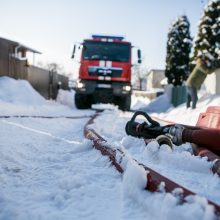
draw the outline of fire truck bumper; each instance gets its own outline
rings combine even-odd
[[[77,81],[75,89],[76,92],[82,94],[93,95],[99,93],[103,94],[104,93],[108,93],[109,95],[116,96],[124,96],[131,95],[131,87],[130,83],[118,82],[113,82],[99,81],[83,80],[79,80],[81,81]]]

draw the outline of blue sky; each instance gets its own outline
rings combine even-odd
[[[116,35],[123,35],[136,46],[141,47],[144,60],[144,64],[148,69],[155,68],[163,69],[165,64],[167,33],[172,21],[183,14],[187,15],[191,25],[191,35],[195,37],[197,30],[197,26],[207,0],[36,0],[9,0],[5,1],[1,1],[0,14],[0,36],[14,40],[24,44],[42,52],[43,54],[36,57],[37,61],[42,60],[45,62],[56,62],[63,66],[69,72],[73,72],[75,63],[70,59],[72,49],[74,42],[80,42],[94,33],[98,33]]]

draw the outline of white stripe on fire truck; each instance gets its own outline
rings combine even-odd
[[[112,67],[112,61],[106,61],[106,67]]]
[[[104,76],[98,76],[98,80],[104,80]]]
[[[99,63],[100,68],[101,67],[105,67],[105,61],[104,60],[100,60]]]

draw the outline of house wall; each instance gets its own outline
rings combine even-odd
[[[218,69],[213,73],[208,75],[205,80],[204,82],[204,86],[207,92],[209,92],[211,94],[220,94],[220,68]]]
[[[4,39],[0,38],[0,76],[7,76],[12,77],[16,79],[26,79],[27,77],[27,61],[25,60],[20,60],[14,57],[14,50],[13,45],[10,43],[11,42]]]
[[[8,76],[16,79],[27,79],[28,70],[27,65],[27,60],[19,60],[15,58],[11,57],[9,60],[9,69]]]
[[[147,78],[147,90],[151,90],[153,87],[153,72],[150,72],[150,73]]]
[[[164,71],[162,70],[152,70],[149,74],[147,80],[147,90],[151,90],[153,88],[162,88],[161,83],[160,85],[161,80],[165,78]]]
[[[9,72],[9,50],[10,50],[9,46],[7,42],[3,40],[0,40],[0,76],[2,76]]]

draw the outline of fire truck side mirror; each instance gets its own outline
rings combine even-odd
[[[75,57],[76,45],[74,45],[72,54],[71,58],[73,59]]]
[[[141,58],[141,50],[139,49],[137,51],[138,61],[139,65],[142,61]]]

